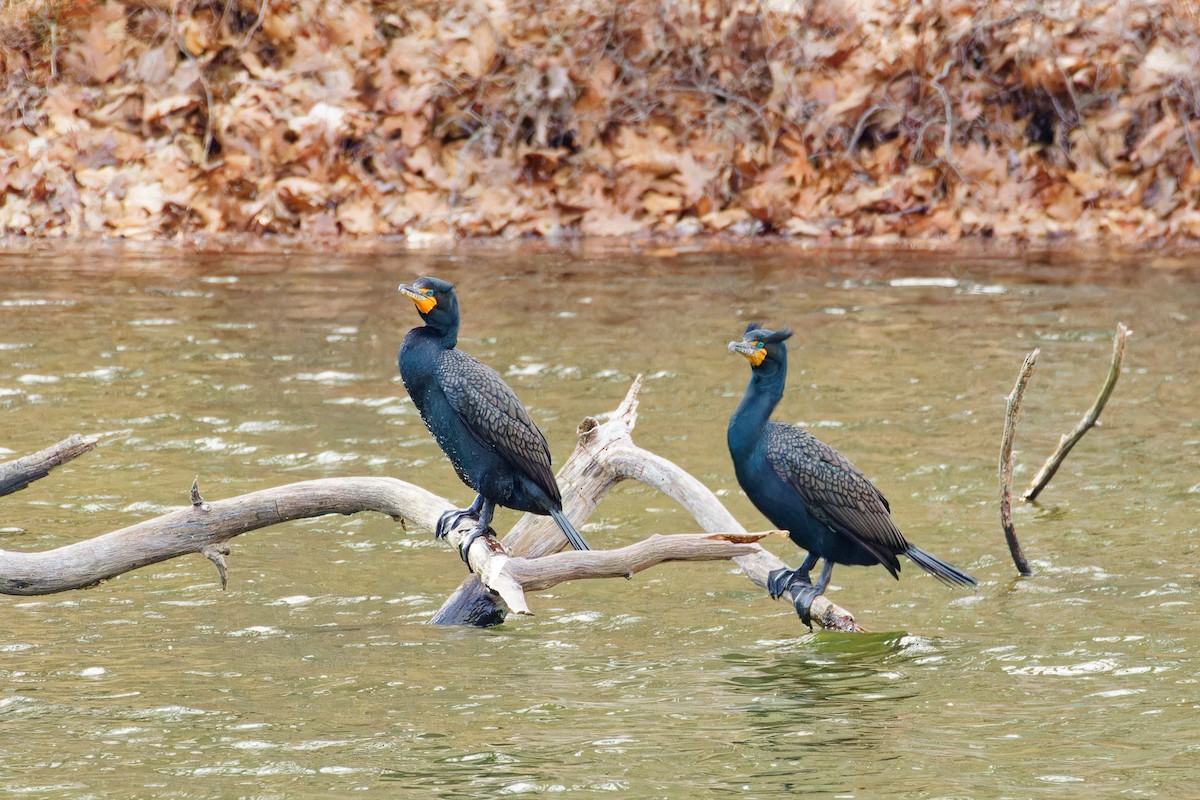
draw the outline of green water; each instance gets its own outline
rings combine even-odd
[[[378,515],[320,519],[257,531],[234,540],[228,592],[203,557],[181,558],[66,595],[0,598],[0,792],[35,797],[486,797],[515,794],[668,798],[790,795],[837,798],[1174,798],[1191,796],[1200,777],[1200,641],[1196,500],[1200,489],[1200,273],[1176,264],[1084,264],[878,253],[547,252],[528,247],[443,253],[229,254],[96,248],[0,255],[0,458],[32,452],[74,432],[104,435],[101,447],[2,502],[0,548],[38,550],[80,540],[183,505],[194,476],[209,499],[320,476],[375,475],[408,478],[464,504],[471,500],[424,430],[395,373],[395,349],[417,315],[394,286],[425,272],[458,281],[465,318],[461,345],[505,374],[546,432],[557,464],[570,452],[579,419],[615,408],[636,373],[648,375],[636,441],[682,465],[714,489],[751,530],[767,526],[738,490],[724,445],[725,423],[747,380],[747,364],[724,349],[751,318],[794,328],[789,391],[776,418],[808,424],[878,482],[908,538],[980,579],[978,593],[955,593],[908,565],[897,583],[881,569],[836,568],[831,595],[876,634],[807,634],[788,605],[770,600],[727,564],[669,565],[626,580],[566,584],[532,598],[536,614],[487,631],[424,624],[465,573],[455,553]],[[1038,575],[1017,580],[999,529],[996,466],[1004,402],[1025,352],[1042,347],[1018,439],[1021,486],[1099,390],[1118,319],[1133,328],[1125,370],[1101,427],[1086,436],[1037,505],[1016,508],[1017,527]],[[665,497],[629,485],[609,496],[584,532],[598,548],[696,526]],[[782,539],[767,545],[794,565],[801,553]]]

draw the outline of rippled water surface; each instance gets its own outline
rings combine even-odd
[[[104,435],[101,447],[2,502],[0,548],[39,551],[103,533],[182,505],[195,475],[210,500],[319,476],[388,475],[418,482],[463,504],[471,500],[418,420],[395,371],[395,349],[417,316],[395,284],[431,272],[458,282],[465,319],[461,345],[505,374],[546,432],[557,464],[570,452],[579,419],[615,408],[636,373],[648,376],[636,439],[706,481],[751,530],[767,525],[738,490],[724,445],[724,428],[749,372],[724,346],[753,318],[795,329],[789,391],[776,418],[808,424],[878,482],[909,538],[981,579],[977,594],[954,593],[908,565],[898,583],[880,569],[837,568],[831,593],[875,634],[807,634],[788,605],[771,601],[727,564],[669,565],[624,581],[574,583],[532,597],[536,614],[487,631],[424,624],[465,573],[456,554],[378,514],[318,519],[256,531],[234,540],[227,592],[201,556],[168,561],[75,593],[0,599],[0,792],[39,797],[457,797],[554,793],[623,797],[1174,798],[1193,796],[1200,773],[1200,636],[1196,506],[1200,491],[1200,279],[1192,264],[1108,264],[794,251],[597,253],[481,248],[454,253],[226,254],[100,249],[0,255],[0,459],[26,454],[75,432]],[[1125,371],[1101,426],[1086,437],[1037,505],[1016,508],[1017,527],[1038,575],[1017,580],[998,526],[996,462],[1005,399],[1024,353],[1042,347],[1018,439],[1021,484],[1089,405],[1102,381],[1117,320],[1133,327]],[[629,544],[650,533],[696,529],[670,501],[644,487],[626,486],[607,498],[585,531],[594,546]],[[794,564],[800,552],[781,539],[767,545]]]

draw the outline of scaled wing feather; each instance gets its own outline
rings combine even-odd
[[[494,370],[458,349],[446,350],[438,368],[439,381],[451,406],[460,416],[477,439],[489,448],[501,454],[530,477],[556,502],[562,502],[551,467],[550,452],[546,440],[513,391]]]
[[[800,494],[810,514],[834,530],[853,537],[879,558],[881,563],[895,574],[900,566],[895,554],[904,552],[908,545],[900,531],[891,519],[889,506],[883,494],[844,456],[803,429],[773,421],[766,432],[767,458],[776,473]]]

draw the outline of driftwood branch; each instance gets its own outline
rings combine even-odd
[[[1034,501],[1041,492],[1048,484],[1072,449],[1090,428],[1097,424],[1099,416],[1109,399],[1119,378],[1126,342],[1131,331],[1122,323],[1118,323],[1117,329],[1113,342],[1112,358],[1109,371],[1104,384],[1093,405],[1071,432],[1062,436],[1057,448],[1040,469],[1023,495],[1025,501]]]
[[[0,593],[22,595],[44,594],[86,587],[136,568],[199,552],[215,564],[222,588],[226,588],[229,539],[247,532],[283,522],[334,513],[349,514],[373,510],[432,529],[440,515],[451,508],[449,502],[407,482],[384,478],[342,478],[297,483],[211,503],[201,497],[198,479],[192,482],[189,507],[93,539],[44,552],[0,551]],[[751,554],[764,534],[747,535],[742,533],[657,536],[618,550],[563,553],[540,559],[510,557],[494,539],[477,539],[467,555],[470,565],[513,611],[530,614],[524,591],[544,589],[566,581],[589,578],[626,577],[664,562],[726,559]],[[11,492],[47,474],[52,468],[93,448],[96,442],[75,436],[38,453],[0,465],[0,479]],[[451,546],[460,547],[472,523],[466,519],[447,536]]]
[[[785,564],[756,543],[769,533],[748,534],[705,486],[674,464],[633,444],[630,435],[636,421],[640,377],[618,410],[603,424],[589,418],[580,427],[579,445],[559,476],[567,512],[579,526],[611,487],[621,480],[635,478],[668,494],[692,514],[706,533],[651,536],[646,540],[614,550],[557,552],[567,545],[551,519],[526,515],[501,544],[491,537],[477,538],[471,545],[466,557],[474,572],[434,621],[481,625],[502,621],[506,607],[521,614],[531,613],[524,594],[572,580],[629,576],[663,562],[734,559],[756,585],[765,587],[767,575]],[[219,501],[207,501],[201,496],[198,480],[192,483],[188,507],[85,541],[42,552],[0,551],[0,594],[39,595],[87,587],[134,569],[185,555],[201,553],[216,566],[223,589],[228,576],[229,541],[238,535],[282,522],[325,515],[375,511],[432,530],[441,515],[452,508],[448,501],[412,484],[392,478],[333,478],[291,484]],[[96,442],[75,437],[19,462],[31,466],[9,472],[27,483],[54,466],[92,448]],[[852,616],[822,596],[811,608],[813,621],[828,629],[860,631]],[[449,545],[461,548],[472,522],[464,518],[447,536]],[[37,457],[52,453],[49,464]]]
[[[201,553],[216,565],[223,588],[226,582],[230,538],[281,522],[338,513],[347,515],[370,510],[413,522],[432,531],[437,519],[452,507],[447,501],[415,485],[393,478],[328,478],[291,484],[211,503],[200,499],[197,483],[193,485],[191,506],[92,539],[43,552],[0,551],[0,594],[39,595],[86,587],[131,570],[184,555]],[[728,559],[749,553],[763,535],[681,535],[655,536],[620,550],[571,553],[535,560],[509,557],[494,539],[475,539],[468,554],[469,562],[515,612],[530,614],[524,593],[577,579],[625,576],[665,562]],[[461,546],[472,523],[465,519],[448,536],[450,545]]]
[[[711,533],[744,534],[745,530],[706,486],[673,463],[634,444],[630,435],[637,421],[638,395],[642,382],[640,375],[634,382],[621,406],[602,423],[589,417],[580,425],[578,445],[559,472],[558,481],[563,493],[564,511],[578,528],[591,515],[604,495],[621,480],[636,479],[670,496],[692,515],[701,528]],[[487,625],[503,620],[503,612],[476,576],[468,576],[434,616],[432,624]],[[552,519],[526,514],[503,540],[504,548],[513,555],[539,560],[568,546]],[[755,544],[750,550],[734,559],[752,582],[764,589],[769,572],[786,566],[782,560]],[[823,628],[841,631],[862,631],[850,613],[820,595],[812,604],[811,619]],[[804,586],[798,584],[792,588],[792,601]]]
[[[88,438],[75,434],[49,447],[35,453],[0,464],[0,497],[26,488],[31,482],[47,476],[51,470],[95,448],[99,440],[95,438]]]
[[[1012,519],[1012,488],[1014,465],[1013,445],[1020,408],[1026,388],[1040,353],[1040,349],[1034,349],[1025,359],[1013,389],[1007,399],[1006,411],[999,463],[1001,490],[1000,508],[1002,525],[1011,555],[1018,572],[1025,577],[1033,574],[1018,541]]]
[[[532,614],[524,602],[524,592],[543,590],[568,581],[609,578],[626,578],[651,567],[670,561],[693,561],[724,560],[752,553],[761,538],[781,532],[773,531],[755,534],[689,534],[655,535],[634,544],[614,550],[565,551],[535,559],[507,556],[498,542],[477,540],[471,545],[470,563],[485,585],[500,596],[511,610],[523,614]]]
[[[0,551],[0,593],[16,595],[46,594],[89,586],[125,572],[188,554],[203,553],[212,548],[215,555],[232,537],[275,524],[333,513],[351,514],[363,511],[377,511],[397,517],[418,519],[434,518],[450,504],[420,488],[393,479],[381,478],[335,478],[291,484],[219,501],[203,502],[90,539],[42,552]]]

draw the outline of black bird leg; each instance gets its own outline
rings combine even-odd
[[[767,580],[767,587],[769,594],[772,599],[777,599],[784,594],[796,579],[798,570],[792,570],[785,568],[780,568],[769,573]]]
[[[832,562],[826,559],[823,565],[820,577],[815,585],[810,585],[796,593],[794,599],[794,604],[800,618],[811,630],[812,626],[810,611],[812,602],[825,591],[830,581],[833,567]]]
[[[796,570],[790,570],[783,568],[773,571],[768,576],[767,585],[768,591],[772,599],[777,599],[786,593],[792,585],[798,582],[807,584],[811,584],[810,570],[818,562],[818,557],[810,553],[802,564]]]
[[[465,537],[459,548],[460,557],[472,572],[468,556],[470,547],[476,539],[485,536],[496,536],[490,524],[494,515],[495,504],[479,496],[476,503],[479,507],[476,511],[478,515],[478,521],[476,525]]]
[[[473,503],[467,509],[454,509],[443,514],[439,518],[435,528],[435,539],[444,539],[455,526],[465,517],[474,517],[478,518],[484,503],[484,498],[478,494]]]
[[[467,566],[472,573],[468,556],[470,547],[476,539],[494,534],[490,527],[480,525],[476,527],[466,535],[459,548],[460,557]]]

